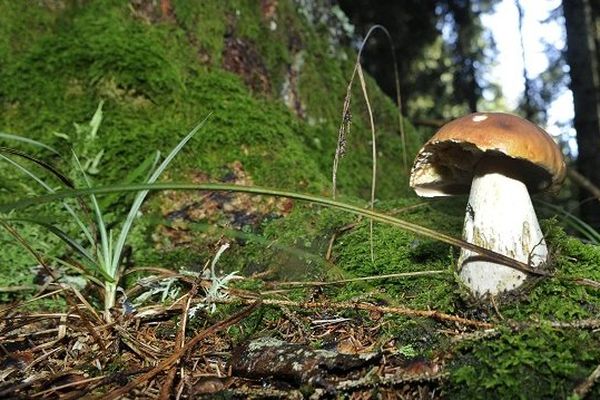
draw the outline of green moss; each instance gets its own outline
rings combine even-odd
[[[600,291],[577,283],[576,280],[584,277],[596,281],[600,281],[600,272],[597,267],[600,262],[600,247],[592,245],[587,245],[576,239],[568,236],[558,226],[555,221],[546,221],[544,225],[548,242],[552,251],[552,265],[556,273],[553,277],[541,280],[531,289],[511,303],[502,312],[507,317],[518,319],[527,319],[531,317],[553,320],[568,320],[582,318],[592,318],[600,313]]]
[[[207,63],[215,66],[219,66],[222,60],[223,46],[223,38],[227,31],[226,2],[193,2],[182,0],[175,0],[173,3],[173,8],[177,22],[186,32],[192,45],[198,47],[198,57],[200,62]]]
[[[223,15],[234,14],[236,30],[231,33],[255,42],[268,67],[275,95],[279,94],[290,59],[285,54],[292,34],[280,27],[273,32],[258,14],[259,7],[231,3],[227,7],[173,2],[175,21],[150,25],[121,3],[91,2],[84,7],[69,7],[51,12],[41,7],[32,7],[31,18],[45,28],[24,45],[0,73],[0,85],[3,89],[2,129],[40,139],[67,151],[69,143],[54,136],[54,131],[72,135],[72,122],[89,120],[100,99],[105,100],[105,119],[100,132],[106,159],[120,162],[104,162],[98,179],[106,182],[118,181],[131,166],[140,162],[140,146],[146,153],[154,149],[168,150],[197,121],[210,112],[214,113],[210,127],[186,150],[188,157],[181,164],[211,173],[227,162],[240,159],[257,183],[306,190],[319,190],[326,186],[337,139],[337,129],[346,73],[351,67],[328,55],[326,41],[313,34],[298,34],[303,28],[291,3],[282,2],[278,9],[281,26],[293,27],[300,44],[308,47],[307,61],[300,73],[299,93],[307,109],[309,124],[298,120],[278,101],[260,99],[251,94],[238,77],[220,71],[219,62],[211,63],[215,67],[208,70],[198,61],[198,46],[205,46],[214,60],[222,52],[224,36]],[[339,174],[340,186],[347,195],[367,195],[370,185],[370,160],[369,133],[361,118],[354,118],[355,129],[350,147]],[[384,128],[382,132],[380,170],[398,168],[400,157],[400,141],[392,129]],[[405,187],[398,178],[380,174],[378,197],[384,198],[403,191]],[[390,104],[371,83],[374,106],[385,105],[386,115],[377,121],[380,126],[394,125],[393,118],[388,123]],[[9,37],[17,37],[18,25],[12,22],[3,28]],[[7,3],[3,3],[6,13],[17,12]],[[340,93],[332,99],[330,93]]]
[[[432,240],[419,237],[395,227],[375,223],[373,232],[374,260],[372,262],[369,240],[369,223],[363,220],[354,229],[339,237],[334,248],[334,262],[351,275],[357,277],[430,270],[449,270],[453,266],[454,262],[449,246]],[[452,274],[392,279],[376,282],[377,287],[382,288],[397,302],[415,308],[433,308],[448,311],[454,310],[455,290]],[[459,218],[452,218],[446,214],[439,213],[428,207],[407,209],[395,216],[413,222],[420,223],[425,217],[440,230],[459,229],[461,222]],[[379,203],[380,208],[386,210],[401,210],[415,204],[414,200]]]
[[[520,399],[568,398],[575,386],[588,376],[595,367],[600,356],[600,336],[596,333],[575,330],[563,331],[554,330],[545,324],[517,332],[504,328],[498,338],[488,339],[464,346],[463,351],[454,363],[456,367],[451,376],[452,386],[448,397],[459,399],[508,398]],[[600,394],[597,387],[594,392]]]

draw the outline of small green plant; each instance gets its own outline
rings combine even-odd
[[[84,221],[86,206],[82,205],[82,210],[77,210],[63,199],[63,206],[80,229],[85,240],[79,240],[73,237],[55,225],[38,219],[10,218],[5,218],[5,221],[16,221],[32,223],[42,226],[65,242],[81,259],[81,263],[72,263],[63,260],[55,259],[59,263],[79,270],[91,280],[101,283],[103,290],[105,319],[111,321],[110,310],[115,304],[119,282],[122,275],[122,260],[124,248],[129,234],[140,209],[149,191],[141,189],[136,195],[123,224],[117,229],[112,229],[108,227],[106,216],[95,194],[91,193],[89,197],[93,216],[91,229]],[[161,154],[157,151],[152,159],[147,159],[142,165],[147,167],[150,163],[152,172],[144,183],[151,184],[156,181],[183,147],[205,124],[207,117],[186,135],[171,151],[157,167],[156,165]],[[84,183],[89,188],[93,187],[87,173],[97,171],[102,151],[82,163],[74,150],[72,155],[76,169],[83,178]],[[51,194],[56,192],[52,187],[39,177],[35,173],[18,162],[0,152],[0,158],[8,162],[20,171],[32,179]],[[79,126],[77,130],[78,135],[87,132],[85,139],[94,141],[102,121],[102,102],[95,112],[86,130]],[[49,169],[48,165],[27,155],[27,158]],[[54,170],[55,175],[61,175],[63,183],[69,182],[65,176]],[[7,151],[8,153],[19,156],[25,156],[23,152]],[[99,274],[101,281],[97,279]]]

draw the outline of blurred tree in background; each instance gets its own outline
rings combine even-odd
[[[493,13],[495,7],[502,1],[514,1],[519,17],[520,46],[524,60],[529,56],[525,48],[523,24],[524,13],[522,0],[409,0],[398,2],[371,2],[367,0],[340,0],[340,5],[355,26],[358,35],[364,35],[373,24],[382,24],[390,31],[398,53],[398,66],[400,74],[404,113],[417,124],[435,125],[469,112],[491,110],[507,110],[501,88],[488,78],[490,69],[499,59],[491,32],[482,22],[482,15]],[[556,23],[565,28],[565,40],[568,50],[562,49],[542,38],[548,63],[547,69],[536,76],[531,76],[525,67],[523,73],[524,89],[517,108],[509,111],[517,113],[543,126],[547,123],[549,106],[569,87],[573,92],[575,113],[573,125],[577,133],[578,152],[571,154],[578,172],[600,188],[600,51],[600,0],[564,0],[543,23]],[[363,64],[389,95],[394,96],[393,61],[386,41],[375,37],[367,45],[364,51]],[[580,189],[580,217],[596,229],[600,229],[600,203],[586,189]],[[569,126],[563,128],[567,133]]]
[[[493,61],[495,54],[495,46],[491,33],[482,26],[480,14],[490,12],[497,0],[413,0],[398,2],[383,2],[373,3],[366,0],[341,0],[340,5],[357,29],[358,34],[364,35],[372,24],[381,24],[388,29],[397,47],[401,86],[404,99],[404,111],[409,117],[419,120],[432,120],[447,119],[480,109],[483,92],[488,91],[498,96],[499,88],[484,77]],[[394,66],[387,41],[375,38],[368,43],[364,52],[363,62],[369,72],[375,77],[386,93],[394,95]]]
[[[579,172],[596,186],[600,186],[600,53],[598,49],[600,42],[600,0],[564,0],[562,6],[564,14],[567,34],[567,58],[570,68],[570,87],[573,93],[575,112],[574,126],[577,132],[578,154],[576,165]],[[581,190],[580,196],[582,217],[596,229],[600,228],[600,203],[586,190]]]

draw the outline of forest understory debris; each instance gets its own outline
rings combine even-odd
[[[308,391],[318,398],[353,393],[361,398],[377,388],[380,393],[404,393],[406,398],[439,398],[448,375],[447,366],[453,360],[452,347],[443,346],[427,356],[416,356],[399,350],[397,339],[386,334],[386,315],[397,314],[416,319],[429,318],[438,321],[435,330],[451,343],[485,340],[500,334],[500,329],[525,330],[536,322],[480,321],[429,310],[416,310],[365,303],[341,302],[292,301],[281,298],[261,298],[260,294],[232,289],[229,298],[217,301],[234,314],[217,316],[206,313],[191,321],[188,315],[191,307],[206,300],[197,291],[203,283],[186,278],[181,281],[190,286],[188,293],[169,307],[162,304],[150,305],[130,314],[114,309],[114,322],[94,327],[105,347],[97,345],[80,314],[90,312],[84,304],[77,304],[80,313],[30,313],[14,309],[0,323],[1,358],[0,397],[13,398],[72,399],[84,396],[113,400],[127,394],[129,398],[190,398],[222,394],[239,398],[246,396],[282,398],[301,398]],[[600,320],[590,319],[570,322],[551,322],[553,329],[600,330]],[[247,322],[271,307],[287,309],[279,318]],[[598,380],[594,373],[574,390],[585,394]],[[241,336],[233,341],[230,328],[235,328]]]

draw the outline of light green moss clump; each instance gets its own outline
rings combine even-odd
[[[555,330],[545,323],[519,332],[514,332],[509,329],[502,329],[499,338],[483,339],[477,342],[464,345],[461,354],[455,359],[455,368],[452,373],[449,397],[460,399],[508,398],[515,399],[539,399],[546,398],[565,399],[569,397],[576,385],[586,379],[595,367],[600,356],[600,334],[581,330]],[[600,389],[596,387],[588,397],[595,398],[600,394]]]

